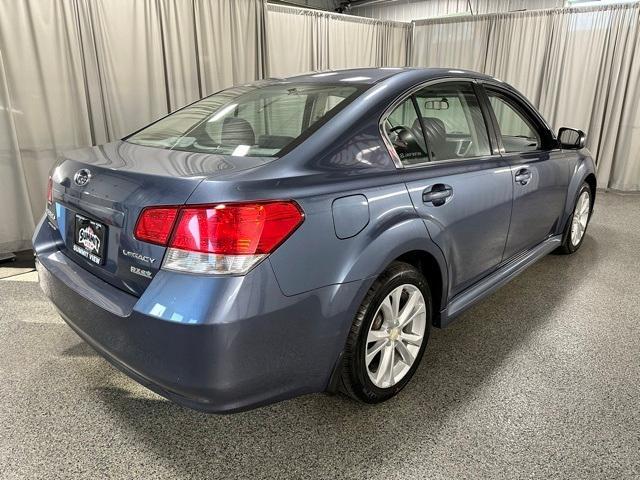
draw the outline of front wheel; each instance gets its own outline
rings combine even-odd
[[[378,403],[386,400],[397,394],[410,380],[418,366],[425,349],[429,336],[432,312],[430,290],[424,277],[414,266],[401,262],[394,262],[374,283],[367,294],[355,318],[348,338],[343,361],[341,390],[352,398],[368,403]]]
[[[563,236],[563,244],[559,247],[557,251],[564,254],[571,254],[578,250],[583,242],[587,226],[590,218],[591,210],[591,189],[585,181],[581,187],[575,203],[574,209]]]

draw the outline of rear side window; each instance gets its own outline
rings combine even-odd
[[[498,92],[487,89],[487,93],[491,107],[496,118],[499,127],[503,145],[506,153],[525,152],[539,150],[542,148],[542,135],[536,129],[535,124],[513,100]]]
[[[238,156],[276,156],[300,142],[359,95],[366,87],[357,85],[307,84],[282,83],[273,85],[234,87],[205,98],[164,118],[127,138],[130,143],[167,149]]]
[[[479,103],[472,85],[467,82],[453,82],[438,84],[424,88],[415,94],[426,138],[432,161],[459,159],[490,155],[491,151],[486,124]]]

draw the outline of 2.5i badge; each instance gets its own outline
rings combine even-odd
[[[152,272],[147,270],[141,269],[137,267],[133,266],[130,266],[130,269],[131,273],[150,279],[152,278]]]

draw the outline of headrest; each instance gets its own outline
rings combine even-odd
[[[435,142],[446,141],[446,128],[444,122],[440,119],[433,117],[422,117],[422,122],[424,126],[425,130],[425,134],[428,141]],[[414,122],[414,129],[419,129],[420,126],[418,118]]]
[[[230,146],[247,145],[251,146],[255,144],[255,134],[249,122],[241,118],[235,117],[226,117],[222,125],[221,140],[221,144]]]

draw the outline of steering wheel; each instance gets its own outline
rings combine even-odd
[[[392,143],[396,144],[398,142],[406,144],[409,140],[414,140],[414,135],[412,131],[408,128],[402,125],[397,126],[393,127],[388,130],[389,137]]]
[[[394,132],[393,133],[404,130],[406,131],[410,130],[407,127],[400,125],[393,127],[389,130],[390,133]]]

